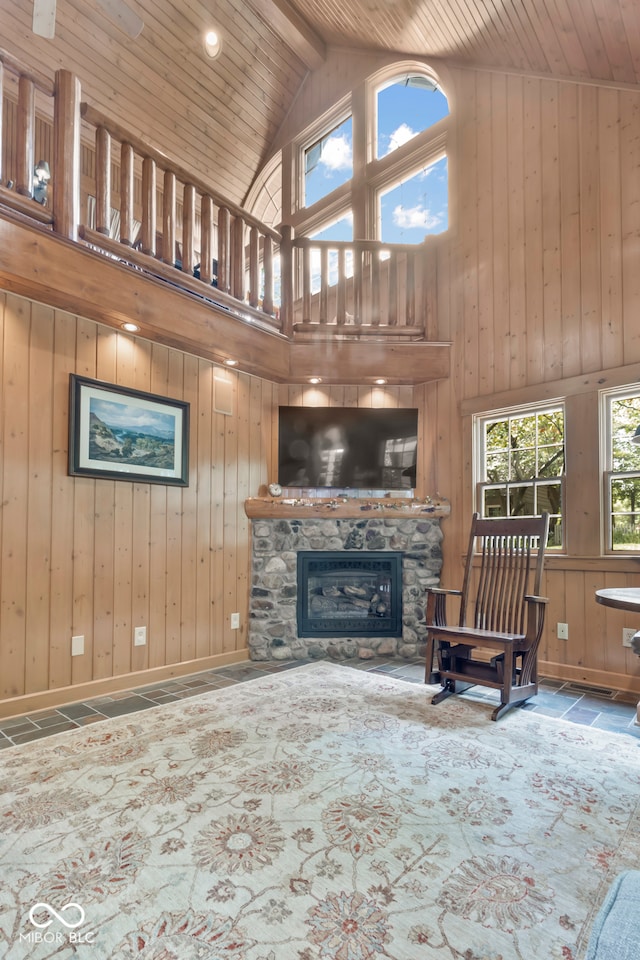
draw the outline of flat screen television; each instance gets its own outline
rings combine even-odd
[[[405,490],[415,488],[418,421],[418,411],[414,408],[369,408],[280,406],[279,411],[279,438],[278,482],[284,487],[293,487],[383,490]]]

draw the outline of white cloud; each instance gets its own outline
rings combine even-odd
[[[417,134],[409,125],[404,122],[391,133],[387,153],[390,153],[410,140]]]
[[[352,147],[344,135],[331,137],[323,144],[320,162],[329,168],[331,171],[343,169],[348,169],[352,167]]]
[[[393,221],[396,226],[402,229],[422,228],[427,229],[431,229],[439,225],[442,221],[442,215],[432,213],[429,209],[419,205],[410,208],[406,208],[401,205],[397,205],[394,209],[393,214]]]

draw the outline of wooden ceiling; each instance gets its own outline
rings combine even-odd
[[[297,13],[305,18],[326,44],[400,51],[427,57],[445,58],[462,64],[518,70],[539,74],[634,84],[640,83],[640,3],[636,0],[347,0],[289,0]]]
[[[75,71],[82,81],[83,98],[186,166],[209,179],[231,200],[242,203],[309,71],[320,65],[329,47],[392,51],[464,65],[620,84],[640,84],[640,0],[273,0],[125,0],[145,24],[136,40],[125,35],[104,11],[110,0],[57,0],[56,36],[52,41],[36,37],[31,30],[32,0],[0,0],[0,47],[50,76],[59,66]],[[222,55],[213,62],[204,56],[202,40],[204,29],[215,24],[225,37]]]

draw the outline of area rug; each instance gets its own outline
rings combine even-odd
[[[615,874],[640,862],[640,756],[637,740],[515,711],[494,724],[486,704],[455,698],[432,707],[429,687],[320,662],[4,751],[0,757],[3,794],[0,803],[0,954],[8,960],[79,957],[94,960],[374,960],[576,960],[583,955],[593,916]]]

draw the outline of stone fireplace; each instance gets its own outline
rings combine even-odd
[[[257,498],[244,504],[252,523],[252,552],[248,650],[252,660],[274,660],[320,658],[336,659],[386,657],[408,659],[424,653],[426,588],[438,585],[442,561],[440,520],[450,512],[447,504],[434,504],[430,501],[277,501]],[[328,560],[333,564],[339,554],[342,569],[334,570],[333,582],[322,582]],[[300,626],[299,611],[304,604],[314,606],[312,623]],[[396,601],[391,601],[391,566],[396,566]],[[310,562],[311,592],[308,584]],[[393,602],[393,610],[384,606]]]

